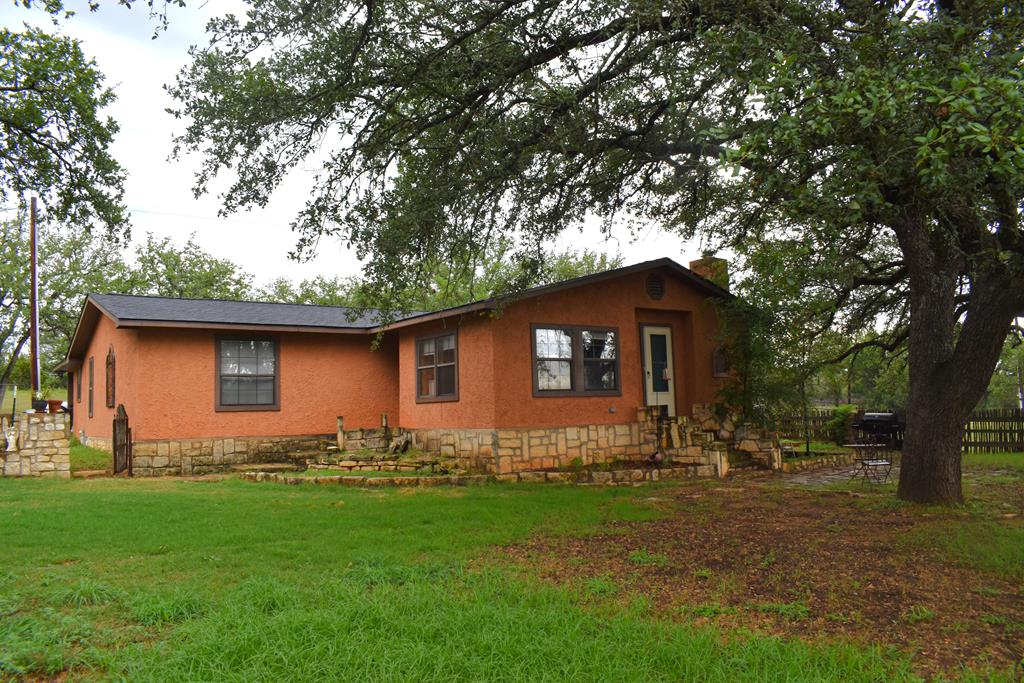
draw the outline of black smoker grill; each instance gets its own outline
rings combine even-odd
[[[890,448],[901,449],[905,427],[905,423],[899,419],[898,414],[893,412],[865,412],[860,414],[852,426],[860,438],[866,441],[887,444]]]

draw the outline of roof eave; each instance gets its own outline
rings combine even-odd
[[[340,327],[316,326],[259,324],[195,321],[172,321],[129,319],[121,319],[115,322],[118,328],[162,328],[226,330],[280,332],[302,332],[348,334],[367,334],[376,328],[366,327]]]

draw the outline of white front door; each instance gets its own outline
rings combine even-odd
[[[673,357],[672,335],[670,327],[644,326],[642,332],[643,356],[644,360],[645,404],[649,406],[662,406],[667,415],[676,416],[675,381]]]

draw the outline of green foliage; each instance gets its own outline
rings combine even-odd
[[[502,240],[465,267],[456,267],[439,258],[431,258],[415,265],[413,270],[418,285],[406,290],[400,303],[400,311],[432,311],[512,293],[518,290],[605,271],[621,266],[623,257],[601,254],[585,249],[581,251],[542,251],[530,263],[515,259],[510,243]],[[259,294],[263,300],[312,304],[350,306],[357,308],[385,308],[396,304],[383,295],[372,279],[360,276],[327,278],[320,276],[297,283],[282,278],[273,281]]]
[[[589,596],[601,597],[616,596],[619,592],[619,587],[612,577],[606,575],[588,579],[583,582],[583,589]]]
[[[809,615],[809,609],[806,604],[801,602],[779,603],[770,602],[768,603],[758,603],[750,606],[750,609],[760,612],[774,614],[787,619],[794,620],[801,620],[806,619]]]
[[[640,549],[629,553],[629,560],[635,564],[642,565],[650,565],[663,567],[668,565],[668,558],[665,554],[651,553],[645,548]]]
[[[831,438],[836,445],[841,445],[850,443],[852,438],[852,424],[858,412],[858,406],[849,404],[845,404],[836,407],[833,413],[833,417],[826,423],[826,428]]]
[[[1006,342],[985,396],[980,406],[982,408],[1024,408],[1024,345],[1018,335],[1010,335]]]
[[[145,242],[136,247],[135,263],[127,269],[123,283],[119,283],[113,291],[125,293],[187,298],[244,299],[254,297],[253,277],[229,260],[214,257],[199,246],[193,234],[184,245],[177,245],[169,238],[156,239],[152,234],[147,234]]]
[[[48,226],[40,230],[38,249],[40,311],[39,316],[43,382],[55,387],[61,384],[49,371],[63,356],[76,327],[84,293],[99,290],[117,282],[122,268],[119,244],[105,236],[95,236],[80,230]],[[0,222],[0,382],[15,382],[23,387],[28,385],[28,360],[20,360],[28,344],[30,261],[26,217],[22,214],[17,219]]]
[[[106,604],[120,597],[121,591],[109,585],[91,578],[82,578],[67,587],[60,597],[60,602],[68,606],[79,607]]]
[[[1007,525],[993,521],[980,523],[955,525],[946,528],[932,540],[923,534],[915,537],[915,542],[927,546],[937,546],[943,554],[960,563],[990,571],[1012,581],[1024,582],[1024,527]]]
[[[208,608],[207,602],[201,597],[185,589],[179,588],[169,593],[163,594],[153,594],[139,593],[134,596],[130,609],[133,618],[144,626],[160,626],[168,624],[178,623],[201,616]]]
[[[736,614],[739,610],[733,606],[724,606],[717,603],[708,603],[686,608],[686,611],[694,616],[708,618],[724,615]]]
[[[910,624],[914,624],[932,620],[935,615],[933,611],[925,607],[917,605],[912,605],[903,615],[903,620]]]
[[[122,201],[125,173],[107,151],[118,129],[113,120],[103,117],[100,112],[114,101],[114,93],[103,85],[103,79],[94,62],[84,55],[77,41],[26,27],[19,31],[0,28],[0,131],[0,203],[21,202],[28,193],[38,193],[46,215],[52,221],[68,223],[81,232],[98,223],[112,233],[125,229],[127,218]]]

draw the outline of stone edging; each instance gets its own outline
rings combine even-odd
[[[706,478],[715,477],[714,467],[708,465],[651,469],[627,469],[604,471],[582,471],[576,472],[554,471],[536,471],[491,475],[396,476],[392,477],[367,477],[352,475],[316,476],[291,476],[274,473],[249,471],[241,473],[241,478],[248,481],[282,483],[292,485],[309,484],[342,486],[364,488],[452,485],[456,486],[479,485],[496,482],[548,483],[610,485],[627,485],[649,481]]]
[[[781,473],[793,473],[829,467],[843,466],[848,465],[853,463],[855,459],[855,454],[851,453],[838,453],[833,455],[817,456],[808,459],[784,461],[782,463]]]

